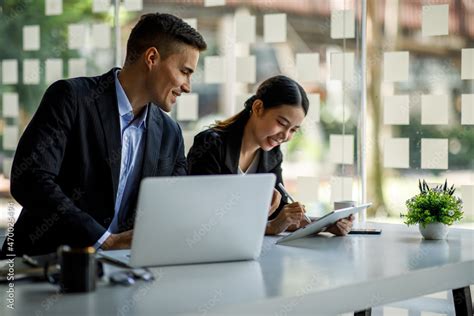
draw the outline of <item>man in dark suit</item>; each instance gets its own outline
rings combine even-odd
[[[206,44],[201,35],[182,20],[172,15],[155,13],[144,15],[132,30],[127,45],[127,55],[123,69],[115,68],[103,75],[95,77],[85,77],[58,81],[48,88],[36,112],[21,138],[13,162],[11,181],[11,195],[24,207],[14,227],[14,237],[5,241],[1,255],[39,254],[54,252],[61,243],[77,247],[93,246],[105,249],[117,249],[130,247],[139,183],[143,177],[186,175],[186,164],[182,134],[179,125],[164,113],[170,111],[181,93],[189,93],[191,89],[190,78],[197,65],[200,52],[206,49]]]

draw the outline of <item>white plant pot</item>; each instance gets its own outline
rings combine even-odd
[[[435,223],[426,224],[424,228],[423,228],[422,224],[419,224],[419,230],[423,237],[428,240],[440,240],[445,239],[448,233],[449,226],[445,224],[437,222]]]

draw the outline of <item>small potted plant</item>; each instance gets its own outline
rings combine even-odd
[[[401,216],[405,219],[404,223],[408,225],[419,224],[419,229],[424,238],[432,240],[441,239],[445,239],[448,232],[448,226],[462,219],[463,214],[462,207],[462,199],[453,195],[455,191],[454,184],[449,188],[446,180],[444,185],[439,185],[434,188],[430,188],[424,179],[422,183],[419,179],[419,185],[420,193],[406,201],[406,205],[408,210],[407,214]]]

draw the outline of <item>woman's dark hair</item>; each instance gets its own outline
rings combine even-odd
[[[243,120],[248,120],[255,100],[260,99],[263,103],[263,108],[266,109],[275,108],[284,105],[288,105],[297,107],[300,106],[304,109],[305,116],[308,112],[309,102],[306,93],[302,87],[294,80],[282,75],[278,75],[265,80],[258,88],[256,94],[252,96],[245,102],[245,106],[243,110],[228,119],[222,121],[218,121],[213,125],[211,127],[216,130],[225,130],[238,121]]]
[[[127,44],[127,50],[126,63],[132,64],[136,61],[138,57],[151,47],[156,47],[163,59],[165,59],[173,53],[177,52],[180,48],[179,44],[185,44],[193,47],[201,51],[207,49],[207,44],[199,33],[182,19],[170,14],[158,13],[144,14],[133,28],[129,37]]]

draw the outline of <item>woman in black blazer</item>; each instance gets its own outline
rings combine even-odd
[[[279,144],[289,141],[300,126],[308,111],[309,103],[304,89],[295,81],[285,76],[280,75],[268,79],[260,85],[255,95],[248,99],[243,110],[235,115],[223,121],[219,121],[208,129],[195,136],[194,143],[187,156],[189,174],[194,175],[223,174],[274,173],[277,178],[277,183],[283,183],[281,164],[283,159]],[[286,230],[293,230],[309,223],[304,218],[305,207],[298,202],[289,204],[277,185],[269,212],[270,217],[267,225],[266,234],[278,234]],[[345,235],[350,231],[352,224],[352,218],[342,220],[326,230],[337,235]]]

